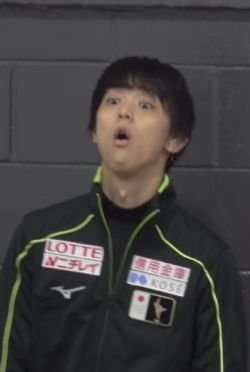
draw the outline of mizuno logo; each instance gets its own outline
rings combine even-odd
[[[52,287],[49,289],[57,291],[62,294],[62,296],[66,299],[71,299],[72,294],[75,292],[77,292],[85,289],[87,287],[83,286],[77,287],[69,289],[64,289],[64,287],[62,286],[58,286],[56,287]]]

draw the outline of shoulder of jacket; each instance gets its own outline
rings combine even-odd
[[[191,257],[204,261],[216,260],[221,253],[229,249],[228,245],[211,229],[197,218],[176,202],[173,202],[171,206],[171,212],[162,224],[163,231],[170,242],[183,253]]]
[[[86,194],[61,202],[55,204],[47,207],[32,211],[26,214],[23,218],[19,228],[25,231],[25,234],[30,240],[42,237],[57,231],[72,228],[83,221],[91,212],[89,202],[89,194]]]

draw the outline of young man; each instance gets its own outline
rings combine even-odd
[[[194,121],[193,102],[183,77],[176,69],[155,59],[128,56],[111,64],[100,77],[93,95],[89,129],[101,155],[101,166],[97,171],[90,194],[32,213],[25,217],[12,242],[2,271],[1,290],[1,357],[0,372],[115,372],[246,372],[245,360],[246,350],[242,305],[238,275],[230,250],[222,241],[182,209],[177,203],[166,172],[171,157],[182,150],[190,138]]]

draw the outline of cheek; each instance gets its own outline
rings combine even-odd
[[[147,138],[147,140],[151,143],[159,144],[159,146],[160,146],[166,143],[168,138],[168,128],[164,127],[166,126],[159,125],[155,125],[149,132]]]
[[[163,152],[165,153],[165,148],[168,141],[168,131],[166,127],[160,127],[160,128],[155,126],[152,130],[148,132],[148,134],[144,137],[144,141],[142,143],[142,147],[144,146],[148,148],[151,154],[157,156]]]
[[[97,118],[95,131],[92,135],[92,137],[93,143],[97,145],[98,148],[101,152],[101,149],[105,148],[110,145],[110,139],[112,136],[112,134],[110,130],[108,125],[103,121],[99,118],[100,119]]]
[[[98,129],[99,129],[101,120],[102,119],[102,115],[101,115],[100,111],[97,111],[96,118],[96,122],[95,129],[96,133]]]
[[[96,132],[100,132],[101,129],[102,133],[108,131],[111,126],[112,118],[110,114],[107,110],[103,109],[99,109],[96,116]]]

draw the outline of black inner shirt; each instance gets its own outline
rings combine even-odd
[[[145,215],[148,209],[151,200],[135,208],[122,208],[113,203],[103,192],[102,197],[104,213],[106,217],[110,231],[112,236],[113,246],[113,266],[114,278],[116,278],[116,275],[119,268],[122,257],[129,239],[134,230],[141,221]]]

